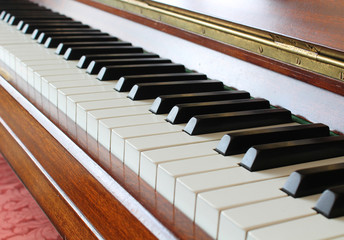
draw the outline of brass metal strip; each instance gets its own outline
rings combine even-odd
[[[230,45],[270,58],[302,68],[339,80],[344,81],[344,53],[336,51],[297,40],[251,28],[211,17],[191,12],[148,0],[94,0],[94,1],[147,18],[209,38]]]

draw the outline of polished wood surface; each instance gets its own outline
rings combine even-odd
[[[193,12],[199,13],[219,19],[265,31],[311,43],[344,52],[344,2],[340,1],[330,0],[325,2],[321,0],[243,0],[239,1],[217,0],[216,1],[202,0],[195,1],[191,0],[176,0],[172,1],[166,0],[153,0],[156,2],[162,3]]]
[[[232,46],[210,39],[200,35],[194,34],[166,24],[146,18],[124,11],[111,7],[101,3],[88,0],[75,0],[77,1],[112,14],[131,20],[158,30],[178,37],[197,44],[204,46],[208,48],[242,60],[285,75],[337,94],[344,96],[344,81],[337,80],[332,78],[285,63],[272,59]],[[110,27],[111,23],[104,22],[104,25]],[[92,12],[89,12],[90,16],[92,16]],[[178,4],[178,1],[174,2]]]
[[[145,226],[155,226],[147,220],[143,223],[136,218],[143,218],[146,210],[167,229],[154,229],[155,232],[164,231],[170,231],[177,239],[211,239],[204,232],[183,214],[141,179],[107,150],[98,145],[96,141],[73,123],[60,111],[25,82],[4,66],[0,64],[0,68],[6,69],[6,77],[9,81],[1,80],[1,85],[6,86],[6,90],[0,86],[0,116],[2,125],[0,131],[2,143],[0,149],[21,179],[62,235],[68,239],[92,239],[101,236],[107,239],[153,239],[157,238]],[[79,147],[110,175],[125,191],[139,203],[144,209],[132,207],[131,198],[127,198],[126,207],[118,200],[93,176],[86,169],[78,160],[79,156],[72,155],[54,138],[54,134],[61,135],[60,130],[49,129],[49,131],[42,126],[45,122],[52,123],[64,132],[76,144],[75,148]],[[47,178],[35,164],[32,158],[36,159],[43,168],[86,218],[95,229],[99,236],[84,222],[60,194]],[[29,113],[41,111],[44,115],[36,119]],[[15,142],[16,137],[21,142],[22,146]],[[133,208],[128,210],[128,205]]]

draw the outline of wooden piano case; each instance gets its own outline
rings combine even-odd
[[[67,117],[23,81],[13,72],[1,63],[0,112],[0,151],[26,186],[62,236],[67,239],[147,239],[160,238],[205,239],[209,238],[205,233],[124,165],[74,124],[69,121]],[[234,57],[315,85],[339,95],[344,95],[344,85],[342,81],[313,71],[306,70],[297,66],[242,49],[228,44],[157,21],[106,5],[97,1],[79,0],[79,1],[103,10],[190,41]]]

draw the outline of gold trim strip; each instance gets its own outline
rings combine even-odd
[[[203,36],[267,57],[321,74],[335,79],[344,81],[344,53],[335,51],[319,46],[313,45],[274,34],[213,18],[203,15],[176,8],[148,0],[94,0],[97,2],[147,18]]]

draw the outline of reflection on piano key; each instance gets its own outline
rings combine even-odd
[[[36,33],[40,32],[39,36],[37,38],[37,42],[41,44],[44,44],[45,47],[50,48],[55,48],[68,37],[76,37],[80,38],[81,43],[84,39],[89,42],[90,38],[92,38],[101,37],[112,40],[117,41],[117,38],[115,38],[108,36],[109,35],[96,30],[94,31],[93,29],[86,27],[81,27],[77,28],[77,25],[75,28],[63,26],[53,26],[55,25],[50,26],[43,26],[43,28],[37,28],[35,29]],[[53,29],[61,29],[63,30],[57,32],[53,31]],[[50,27],[50,31],[44,31],[41,29],[49,29],[49,27]],[[76,29],[78,30],[71,31],[71,29]],[[32,33],[32,36],[34,36],[34,33]]]
[[[196,103],[212,101],[230,100],[239,99],[246,99],[250,98],[250,93],[243,91],[230,91],[218,91],[194,93],[183,94],[179,94],[161,95],[156,98],[151,106],[150,111],[156,114],[162,114],[169,113],[172,108],[177,104],[190,103]],[[118,83],[116,86],[117,90]],[[120,79],[118,82],[122,81]]]
[[[216,149],[220,153],[226,156],[234,154],[244,153],[252,146],[260,144],[278,142],[291,140],[302,139],[325,136],[329,136],[330,132],[328,127],[322,124],[308,124],[306,125],[302,125],[286,127],[279,127],[257,130],[250,130],[232,133],[224,135]]]
[[[331,188],[324,191],[316,204],[315,208],[314,209],[319,212],[328,218],[344,217],[344,185],[339,185],[341,186],[331,187]]]
[[[63,57],[67,60],[78,60],[84,55],[91,54],[112,53],[143,53],[143,49],[139,47],[121,46],[123,47],[103,47],[99,46],[101,47],[75,47],[67,49]],[[110,78],[113,79],[117,79],[115,78]],[[109,80],[111,79],[107,79],[105,80]]]
[[[313,161],[328,158],[342,156],[344,155],[344,136],[332,136],[328,137],[322,137],[310,139],[290,141],[257,145],[250,148],[245,155],[240,165],[251,171],[257,171],[267,169],[276,168],[289,165]]]
[[[130,91],[134,85],[142,83],[148,83],[169,82],[177,81],[196,80],[205,80],[207,79],[206,75],[198,73],[168,73],[166,74],[155,74],[137,75],[131,76],[133,75],[125,76],[124,76],[119,79],[117,84],[115,88],[118,91],[123,92]],[[166,113],[168,112],[163,112]]]
[[[149,53],[124,53],[122,54],[93,54],[83,55],[79,60],[77,67],[82,68],[87,68],[91,62],[96,60],[105,61],[107,60],[110,61],[117,59],[121,59],[140,58],[158,58],[159,56],[160,55]]]
[[[47,37],[45,41],[43,40],[45,48],[56,48],[57,46],[56,54],[62,55],[70,47],[78,47],[87,46],[86,42],[110,42],[114,43],[117,42],[120,46],[119,42],[122,45],[130,46],[131,44],[128,42],[124,42],[118,41],[118,38],[95,32],[83,32],[78,31],[74,32],[63,32],[41,33],[42,36],[43,34]]]
[[[195,103],[184,103],[175,105],[171,110],[168,115],[166,120],[172,124],[187,123],[190,119],[192,117],[196,115],[209,114],[240,111],[249,110],[266,109],[270,107],[270,105],[268,101],[264,99],[255,99],[232,100],[222,101],[218,101]]]
[[[130,46],[131,44],[127,42],[115,41],[91,41],[89,42],[63,42],[59,44],[55,52],[55,53],[59,55],[63,55],[66,51],[68,48],[73,47],[93,46],[97,47],[98,46]]]
[[[140,57],[142,58],[133,58],[121,59],[101,60],[95,60],[90,63],[86,70],[87,73],[92,74],[96,74],[100,71],[102,67],[107,66],[124,65],[143,64],[162,63],[171,63],[171,60],[167,59],[159,58],[144,58]]]
[[[288,110],[282,109],[260,109],[256,110],[250,110],[235,112],[212,114],[197,115],[192,117],[188,122],[184,130],[186,132],[191,135],[195,135],[204,134],[211,132],[228,131],[262,126],[273,125],[291,122],[291,114]]]
[[[295,198],[300,197],[308,196],[313,194],[317,194],[322,192],[328,188],[344,184],[344,163],[336,164],[319,167],[315,167],[311,168],[303,169],[293,172],[289,177],[282,189],[284,191],[288,194]]]

